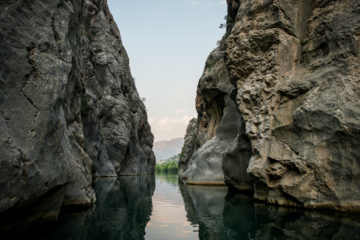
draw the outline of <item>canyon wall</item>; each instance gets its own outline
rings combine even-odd
[[[255,198],[273,204],[311,208],[320,208],[356,212],[360,212],[360,137],[360,74],[360,2],[352,0],[308,0],[304,1],[292,0],[260,0],[256,1],[244,0],[228,0],[227,31],[218,48],[212,53],[207,61],[203,75],[198,84],[196,104],[198,115],[196,136],[198,140],[194,153],[189,157],[180,159],[180,163],[188,161],[182,176],[200,184],[202,180],[198,173],[209,181],[221,179],[231,188],[253,192]],[[207,157],[204,147],[211,144],[220,148],[225,141],[227,146],[220,149],[220,154],[216,158],[217,164],[213,164],[213,157]],[[221,126],[233,127],[235,133],[235,118],[238,129],[235,136],[226,134],[226,139],[222,134]],[[227,117],[226,110],[230,105],[227,99],[231,99],[237,111],[231,110],[232,120]],[[209,102],[209,85],[213,93],[220,92],[220,97]],[[234,89],[226,92],[223,87],[230,83]],[[214,52],[219,52],[220,57],[213,61]],[[212,74],[208,69],[208,65],[212,66]],[[225,74],[219,76],[222,67]]]
[[[153,137],[151,133],[144,104],[140,99],[130,72],[128,57],[121,41],[119,31],[107,6],[107,0],[61,0],[55,1],[36,0],[32,1],[1,1],[0,8],[0,139],[0,216],[15,216],[18,209],[26,209],[30,214],[29,221],[56,218],[61,206],[90,206],[96,199],[91,185],[93,176],[137,175],[154,172],[155,159],[152,150]],[[36,215],[31,211],[35,209]]]

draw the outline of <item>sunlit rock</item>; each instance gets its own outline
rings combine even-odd
[[[228,1],[227,31],[218,48],[209,56],[204,73],[198,84],[196,106],[199,114],[198,121],[198,146],[189,162],[186,177],[199,178],[207,174],[218,177],[223,176],[228,185],[239,190],[253,190],[255,198],[273,204],[311,208],[321,208],[354,212],[360,212],[360,186],[359,182],[360,136],[359,74],[360,70],[359,52],[360,2],[351,0],[333,1],[328,0],[318,1],[235,1]],[[211,86],[211,93],[222,92],[229,96],[235,104],[238,112],[231,115],[239,115],[239,128],[236,139],[223,151],[222,157],[207,157],[204,146],[210,145],[221,146],[222,140],[216,140],[222,124],[232,126],[232,121],[227,123],[216,105],[212,104],[217,98],[210,97],[208,86]],[[222,168],[223,172],[209,172],[214,158],[218,159],[216,170]],[[230,82],[234,88],[231,92],[220,90]],[[211,74],[216,68],[219,73],[224,71],[223,77],[215,73]],[[221,56],[214,53],[224,51]],[[215,99],[211,103],[207,99]],[[230,150],[238,154],[229,153]]]

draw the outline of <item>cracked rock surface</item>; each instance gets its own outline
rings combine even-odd
[[[151,148],[153,140],[144,105],[140,99],[130,72],[128,57],[121,41],[119,31],[104,0],[65,0],[53,1],[36,0],[32,1],[1,1],[0,6],[0,180],[0,213],[5,215],[36,204],[44,195],[51,202],[30,221],[43,218],[49,219],[56,218],[61,206],[90,206],[95,200],[95,194],[91,187],[92,177],[101,176],[134,175],[154,172],[155,159]]]
[[[359,178],[360,160],[360,106],[359,102],[360,92],[360,44],[360,2],[351,0],[308,0],[304,1],[290,0],[265,1],[233,0],[228,2],[227,32],[218,49],[225,52],[217,63],[225,67],[236,94],[229,94],[236,107],[239,115],[243,122],[239,129],[237,137],[219,159],[222,166],[225,182],[231,187],[241,190],[253,189],[255,198],[274,204],[312,208],[323,208],[343,211],[360,212],[360,184]],[[201,135],[204,121],[210,123],[215,120],[205,110],[206,114],[199,113],[197,134]],[[228,80],[228,76],[216,81],[216,73],[206,77],[207,83],[217,82],[212,91],[218,91]],[[215,141],[214,145],[218,146],[222,140],[215,140],[220,134],[220,126],[214,134],[207,130],[207,136],[213,136],[205,142]],[[207,73],[206,69],[199,83],[198,93],[206,91],[207,85],[201,85]],[[190,163],[187,170],[201,165]],[[226,125],[224,116],[219,123]],[[207,65],[212,65],[208,58]],[[196,150],[193,156],[200,152]]]

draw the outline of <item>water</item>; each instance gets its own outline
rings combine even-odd
[[[228,194],[226,187],[210,187],[188,186],[178,183],[177,175],[151,175],[145,176],[95,179],[94,188],[97,195],[97,203],[95,207],[87,211],[75,213],[62,213],[57,224],[53,226],[39,229],[26,233],[27,238],[50,240],[78,239],[85,240],[97,239],[102,240],[152,239],[156,240],[195,239],[217,240],[228,239],[360,239],[360,222],[357,218],[340,216],[333,214],[316,213],[276,207],[254,202],[252,198],[241,194]]]

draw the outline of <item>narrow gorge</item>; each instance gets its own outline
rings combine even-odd
[[[129,66],[129,60],[122,43],[119,31],[108,8],[106,0],[60,0],[54,1],[37,0],[33,1],[1,1],[0,6],[0,155],[0,231],[25,226],[30,222],[57,219],[61,207],[88,207],[97,201],[92,187],[92,177],[150,174],[154,173],[155,165],[155,157],[152,151],[153,137],[147,119],[146,109],[139,96]],[[15,219],[18,225],[13,226],[10,219]]]
[[[40,0],[22,1],[1,0],[0,7],[0,236],[19,231],[60,219],[60,213],[65,211],[82,220],[71,226],[71,221],[66,222],[62,236],[66,236],[68,227],[77,235],[89,239],[101,238],[109,233],[108,239],[122,236],[132,239],[144,239],[149,232],[162,234],[159,229],[170,232],[161,221],[176,220],[174,229],[216,240],[214,231],[220,232],[218,239],[228,239],[231,233],[262,239],[278,230],[287,237],[300,230],[304,240],[321,219],[331,219],[308,236],[315,236],[338,224],[339,234],[348,232],[357,237],[360,223],[350,218],[360,212],[360,0],[226,0],[227,15],[221,27],[225,28],[225,34],[207,58],[203,72],[197,84],[195,106],[197,117],[189,122],[180,156],[178,175],[159,174],[154,176],[156,159],[153,151],[154,139],[148,119],[144,98],[140,96],[130,69],[128,55],[123,45],[119,30],[105,0]],[[178,138],[171,141],[158,141],[154,149],[174,144],[166,154],[159,150],[158,159],[176,155],[184,139]],[[328,218],[328,211],[351,213],[346,220]],[[324,216],[313,218],[307,209],[326,210]],[[308,222],[304,231],[301,218],[291,223],[292,210]],[[273,211],[271,205],[279,205],[296,209]],[[263,224],[264,215],[272,220],[257,230],[255,224]],[[289,223],[285,231],[279,228],[285,222]],[[187,10],[194,5],[184,1]],[[218,187],[203,188],[197,185]],[[249,216],[241,215],[249,211]]]
[[[257,199],[271,204],[309,208],[326,209],[356,213],[360,213],[360,76],[360,2],[352,0],[300,0],[228,0],[228,12],[226,25],[226,33],[219,45],[208,57],[203,74],[198,83],[197,89],[196,106],[198,117],[189,123],[179,164],[180,170],[179,174],[190,184],[209,185],[226,185],[233,190],[249,192]]]

